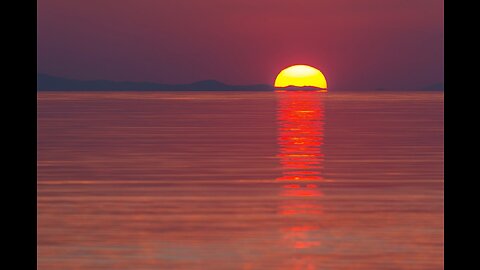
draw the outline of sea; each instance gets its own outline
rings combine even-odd
[[[37,92],[37,270],[161,269],[193,269],[218,270],[231,269],[346,270],[443,269],[444,243],[444,92],[332,91],[325,93],[306,91],[255,92],[251,91],[209,92]]]

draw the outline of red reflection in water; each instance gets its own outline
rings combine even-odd
[[[288,184],[283,187],[288,188],[299,188],[294,192],[286,191],[293,196],[296,194],[300,196],[311,196],[317,192],[317,186],[304,182],[311,181],[315,181],[320,182],[324,180],[322,175],[324,156],[320,149],[323,144],[324,112],[322,97],[324,94],[313,91],[278,91],[278,96],[279,104],[277,117],[279,128],[278,142],[280,149],[279,157],[282,168],[282,177],[277,178],[278,181],[300,182],[294,185]]]
[[[324,111],[322,98],[324,94],[310,91],[278,91],[278,108],[277,117],[279,129],[278,142],[280,150],[278,155],[282,170],[282,176],[276,179],[282,183],[281,196],[286,199],[279,209],[279,214],[292,219],[288,226],[282,232],[284,240],[288,246],[294,249],[307,249],[317,247],[322,244],[312,236],[319,228],[311,224],[306,224],[304,217],[318,217],[323,214],[323,210],[317,198],[323,195],[318,186],[324,179],[322,174],[324,157],[322,151],[324,128]],[[306,257],[298,261],[299,265],[314,267],[314,263]]]

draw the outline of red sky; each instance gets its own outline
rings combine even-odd
[[[325,74],[330,89],[373,89],[378,88],[401,89],[416,88],[443,81],[443,0],[228,0],[99,0],[95,1],[75,0],[38,0],[38,50],[38,72],[78,79],[102,79],[158,82],[163,83],[187,83],[207,79],[215,79],[232,84],[273,83],[276,75],[282,68],[295,64],[308,64],[318,68]]]

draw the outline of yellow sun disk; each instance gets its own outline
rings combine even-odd
[[[275,81],[274,86],[276,87],[299,86],[311,86],[326,89],[327,85],[326,80],[323,74],[317,69],[310,66],[304,65],[294,65],[283,70],[279,73]]]

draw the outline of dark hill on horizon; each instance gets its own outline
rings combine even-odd
[[[301,90],[299,91],[306,90],[317,90],[315,91],[322,90],[327,90],[324,88],[320,88],[312,86],[300,86],[288,85],[290,86],[282,87],[277,87],[274,89],[283,90]]]
[[[307,87],[297,87],[291,86],[279,88],[266,84],[242,85],[230,85],[214,80],[205,80],[187,84],[165,84],[149,82],[116,81],[104,80],[83,80],[71,79],[38,73],[37,76],[37,91],[272,91],[276,89],[291,90],[317,90],[321,88]],[[381,88],[374,89],[378,91],[444,91],[444,86],[442,82],[417,89],[401,90],[393,90]],[[342,91],[342,89],[335,89],[335,91]]]
[[[37,74],[37,91],[107,91],[111,90],[120,91],[234,91],[241,90],[246,91],[272,91],[274,87],[266,84],[244,85],[228,85],[215,80],[205,80],[187,84],[164,84],[148,82],[138,82],[122,81],[124,82],[105,80],[82,80],[70,79],[42,74]]]
[[[427,91],[444,91],[444,83],[437,83],[435,84],[434,84],[427,86],[423,88],[422,89],[422,90]]]
[[[436,92],[443,92],[444,90],[444,83],[437,83],[433,84],[417,88],[407,89],[396,89],[380,88],[374,89],[377,91],[404,91],[406,92],[411,91],[422,91],[429,92],[427,91]]]

